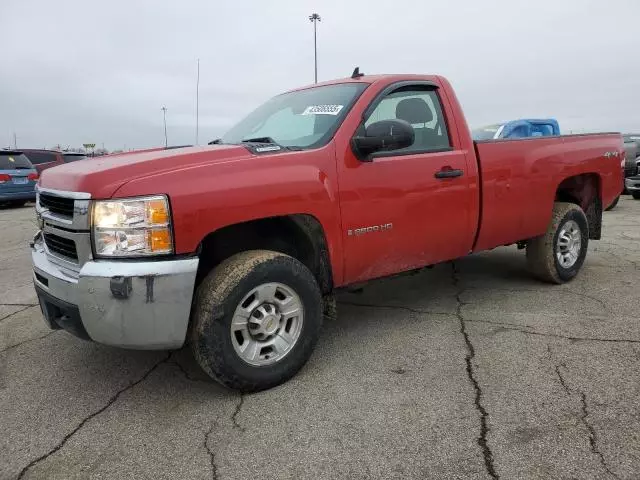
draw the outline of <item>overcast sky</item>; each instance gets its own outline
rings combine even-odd
[[[471,127],[522,117],[556,117],[565,130],[640,130],[640,0],[452,0],[448,1],[307,0],[182,0],[112,0],[101,2],[82,0],[0,0],[3,38],[0,50],[0,147],[12,145],[15,131],[19,148],[94,143],[113,149],[161,145],[164,140],[161,107],[166,104],[169,144],[195,143],[196,59],[201,61],[200,106],[200,144],[217,137],[261,102],[282,91],[313,82],[313,29],[307,17],[316,10],[323,18],[318,27],[319,80],[348,76],[357,64],[366,73],[434,73],[446,75],[456,89]]]

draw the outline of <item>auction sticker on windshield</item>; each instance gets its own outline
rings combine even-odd
[[[309,106],[303,111],[301,115],[338,115],[342,109],[344,105],[312,105],[314,106]]]

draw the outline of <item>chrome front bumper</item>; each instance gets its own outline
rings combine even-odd
[[[64,328],[79,336],[78,331],[84,330],[89,339],[99,343],[125,348],[142,349],[178,349],[185,343],[198,264],[198,258],[161,261],[116,261],[90,260],[83,264],[78,273],[50,260],[41,239],[36,237],[32,246],[32,257],[34,272],[34,281],[46,322],[52,328]],[[75,320],[76,326],[68,329],[69,323]]]
[[[632,177],[626,178],[625,179],[625,187],[627,191],[632,192],[640,192],[640,175]]]

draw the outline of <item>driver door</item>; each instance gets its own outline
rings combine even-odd
[[[345,266],[345,283],[353,283],[404,271],[466,255],[472,246],[474,232],[470,227],[470,210],[471,195],[465,152],[454,146],[448,130],[440,95],[432,85],[404,85],[372,101],[376,106],[358,129],[360,133],[373,122],[390,119],[405,120],[413,126],[415,133],[414,144],[404,149],[377,153],[371,162],[361,162],[348,148],[342,160],[338,159],[340,196],[344,236]],[[441,172],[455,170],[459,176],[443,176]]]

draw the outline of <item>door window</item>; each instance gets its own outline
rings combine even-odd
[[[377,121],[393,119],[405,120],[413,126],[415,134],[414,144],[406,148],[389,152],[393,155],[405,153],[439,150],[450,147],[451,145],[440,101],[436,91],[423,89],[418,86],[411,86],[398,89],[383,98],[365,122],[365,127]]]

